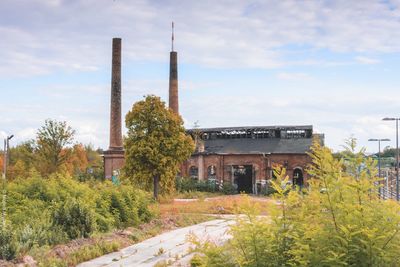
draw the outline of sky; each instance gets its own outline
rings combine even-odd
[[[400,117],[400,103],[398,95],[400,78],[400,1],[317,1],[283,0],[279,1],[211,0],[165,0],[161,1],[129,0],[0,0],[0,138],[14,133],[13,145],[35,137],[36,131],[48,118],[67,122],[76,132],[75,141],[106,149],[108,145],[111,71],[111,46],[113,37],[122,37],[122,107],[123,119],[134,103],[149,94],[159,95],[166,102],[168,94],[169,54],[171,47],[171,21],[175,21],[175,49],[178,53],[180,112],[188,129],[196,122],[202,127],[269,125],[313,125],[315,133],[325,133],[325,144],[335,150],[340,150],[346,138],[353,136],[370,152],[377,151],[377,144],[368,142],[368,138],[389,138],[393,141],[381,144],[395,146],[395,123],[382,121],[382,117]]]

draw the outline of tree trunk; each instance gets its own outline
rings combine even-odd
[[[153,196],[156,201],[158,200],[159,188],[159,175],[154,175],[154,182],[153,191],[154,189],[153,194]]]

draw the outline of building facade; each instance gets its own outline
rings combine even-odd
[[[195,153],[181,167],[181,176],[202,180],[211,180],[220,183],[231,183],[240,192],[253,193],[257,194],[264,188],[268,180],[274,177],[273,167],[279,165],[285,167],[288,176],[293,184],[302,186],[306,183],[308,176],[306,171],[307,165],[311,163],[311,159],[308,153],[315,139],[323,143],[324,135],[314,134],[312,126],[261,126],[259,127],[234,127],[199,129],[188,130],[197,144]]]

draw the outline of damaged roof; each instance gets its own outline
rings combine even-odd
[[[203,133],[219,132],[232,131],[246,131],[267,130],[311,130],[312,132],[312,125],[277,125],[275,126],[247,126],[231,127],[227,127],[205,128],[197,128],[189,129],[186,131],[190,133],[192,132],[199,131]]]
[[[324,134],[314,134],[312,125],[281,125],[279,126],[252,126],[232,127],[204,128],[190,129],[186,132],[191,135],[194,140],[201,140],[201,143],[204,144],[204,150],[200,148],[201,154],[304,154],[309,152],[313,142],[313,137],[317,137],[323,146],[324,140]]]
[[[310,151],[310,147],[312,146],[313,138],[295,138],[291,139],[271,138],[262,138],[258,139],[244,138],[238,139],[217,139],[203,140],[204,144],[204,152],[202,153],[209,154],[304,154]]]

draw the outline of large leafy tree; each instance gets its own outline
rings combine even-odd
[[[179,165],[190,156],[194,149],[194,144],[192,139],[186,134],[181,117],[165,106],[159,97],[150,95],[143,100],[134,104],[132,108],[128,113],[125,120],[128,131],[124,144],[125,148],[125,160],[124,173],[127,178],[129,178],[142,187],[148,189],[153,188],[154,196],[157,200],[160,186],[163,192],[170,192],[174,187],[175,177],[179,170]]]
[[[59,167],[67,161],[72,154],[65,148],[73,143],[73,139],[75,132],[71,127],[67,125],[65,121],[61,122],[54,120],[49,119],[45,121],[45,124],[37,132],[37,152],[41,162],[41,170],[42,174],[49,174],[57,171]]]

